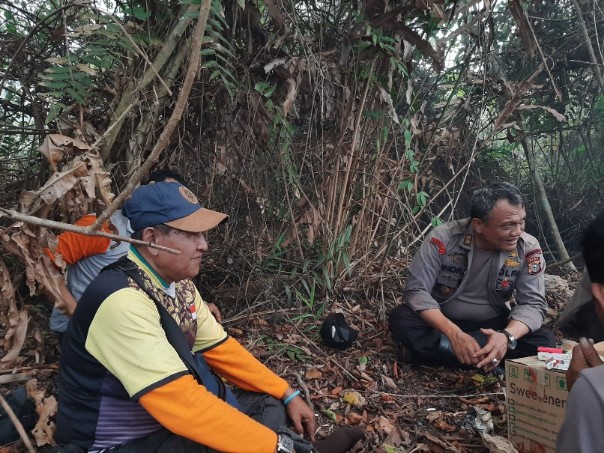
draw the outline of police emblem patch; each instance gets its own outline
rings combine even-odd
[[[467,246],[471,245],[472,241],[472,235],[470,234],[466,234],[463,241],[463,245]]]
[[[534,275],[539,274],[542,270],[542,268],[539,256],[535,256],[527,260],[527,264],[528,272],[530,275]]]
[[[512,280],[505,278],[501,279],[498,279],[496,283],[496,291],[512,291],[514,286]]]

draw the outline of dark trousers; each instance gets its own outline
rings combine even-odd
[[[389,327],[395,340],[401,343],[412,352],[417,360],[421,362],[438,362],[437,353],[440,345],[441,333],[431,327],[416,313],[405,305],[401,304],[392,311],[389,316]],[[529,333],[518,340],[516,349],[508,351],[505,358],[516,358],[536,355],[538,346],[555,347],[555,338],[551,330],[542,326],[539,330]],[[475,334],[475,338],[480,336],[480,328],[500,330],[507,326],[508,320],[506,315],[480,322],[475,322],[451,319],[462,331]],[[481,346],[486,345],[486,338],[483,334],[483,340]],[[482,342],[478,339],[479,344]]]
[[[148,437],[136,440],[117,448],[112,449],[111,452],[122,453],[212,453],[216,451],[186,438],[175,435],[164,428]],[[275,431],[279,428],[285,426],[287,422],[285,407],[282,402],[268,395],[254,392],[249,392],[239,389],[234,389],[233,392],[237,398],[244,413],[265,426]]]
[[[124,445],[107,450],[108,453],[213,453],[217,451],[186,438],[174,434],[166,429],[162,429],[147,437],[135,440]],[[285,427],[287,423],[287,417],[284,406],[281,401],[265,394],[250,392],[234,388],[233,392],[237,398],[244,413],[265,426],[275,431],[280,428]],[[83,449],[70,445],[56,446],[44,451],[44,453],[83,453]]]

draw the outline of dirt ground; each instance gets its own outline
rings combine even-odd
[[[505,385],[503,376],[481,374],[474,370],[461,370],[397,363],[395,351],[385,319],[371,308],[379,304],[354,304],[344,302],[334,304],[329,308],[344,312],[347,321],[360,332],[354,346],[343,351],[334,350],[321,344],[319,333],[322,317],[295,317],[286,312],[240,317],[223,309],[225,327],[230,334],[241,342],[270,367],[300,389],[317,414],[319,430],[317,437],[322,438],[339,425],[357,425],[364,428],[367,437],[355,446],[355,452],[489,452],[479,432],[492,422],[491,435],[507,437],[507,422],[505,404]],[[22,363],[10,372],[0,372],[1,394],[5,396],[11,391],[27,382],[38,391],[38,408],[52,412],[60,355],[57,338],[48,328],[49,307],[39,303],[31,305],[30,312],[44,341],[42,350],[32,335],[23,351]],[[28,433],[35,449],[51,436],[54,429],[52,416]],[[555,291],[547,297],[550,308],[548,324],[552,323],[565,303],[568,295]],[[12,453],[28,451],[21,440],[11,445],[0,447],[0,453]],[[45,357],[40,365],[41,351]]]

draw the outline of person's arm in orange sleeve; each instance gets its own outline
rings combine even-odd
[[[248,351],[234,339],[229,337],[226,341],[202,353],[210,367],[223,377],[243,390],[247,390],[265,393],[281,400],[291,395],[294,391],[285,380],[281,378],[260,362]],[[295,431],[299,434],[304,435],[311,440],[315,439],[316,418],[312,410],[300,396],[296,396],[286,407],[288,416],[293,425]]]
[[[82,234],[71,232],[64,232],[58,235],[58,242],[57,249],[53,253],[59,253],[68,264],[74,264],[79,260],[97,254],[105,253],[110,246],[111,240],[107,238],[98,236],[89,236]],[[76,226],[87,227],[94,223],[96,219],[96,215],[90,214],[79,219],[75,224]],[[109,223],[105,222],[102,227],[102,231],[109,233],[111,232]]]
[[[230,336],[227,340],[217,346],[202,352],[209,366],[220,375],[243,390],[265,393],[279,399],[283,397],[288,387],[288,383],[260,362],[248,351]]]
[[[189,439],[215,450],[236,453],[274,453],[277,443],[277,434],[249,417],[220,399],[197,383],[191,375],[186,375],[152,390],[140,397],[139,402],[155,419],[167,429],[175,434]]]

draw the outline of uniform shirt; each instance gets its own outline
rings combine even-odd
[[[556,447],[557,453],[590,453],[602,451],[604,443],[604,431],[602,427],[604,423],[604,366],[599,366],[583,370],[571,390],[567,400],[566,410],[564,420],[557,437]]]
[[[454,304],[465,290],[469,281],[478,284],[468,272],[473,262],[475,251],[474,231],[469,218],[447,223],[434,228],[420,246],[409,268],[410,273],[404,292],[404,301],[412,310],[417,311],[442,307],[446,304]],[[524,323],[533,332],[541,327],[547,307],[545,298],[544,275],[545,264],[538,241],[532,236],[523,232],[519,239],[515,251],[497,251],[496,258],[491,260],[485,284],[488,302],[496,313]],[[510,301],[515,292],[516,305],[510,309]]]
[[[273,452],[276,444],[276,434],[218,398],[196,382],[166,338],[155,303],[118,268],[104,272],[86,289],[69,324],[63,346],[59,379],[59,407],[57,417],[57,440],[62,443],[74,443],[93,451],[109,448],[149,435],[163,426],[175,433],[217,450],[233,452]],[[141,268],[146,285],[173,316],[185,335],[193,352],[202,352],[210,368],[244,390],[263,392],[280,399],[289,385],[259,362],[235,340],[228,337],[221,325],[217,323],[190,279],[168,286],[132,248],[127,256]]]

